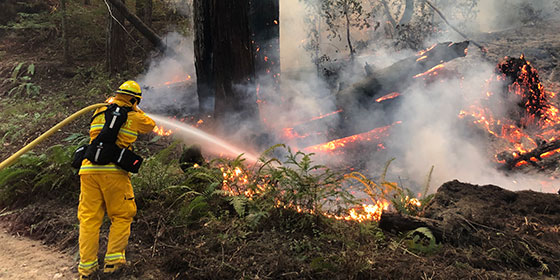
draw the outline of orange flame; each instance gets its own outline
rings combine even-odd
[[[377,140],[388,135],[388,130],[394,125],[402,122],[398,121],[390,125],[384,127],[380,127],[364,133],[358,134],[335,140],[326,143],[308,147],[303,150],[313,152],[332,152],[349,144],[358,141],[368,141]]]
[[[414,76],[413,77],[413,78],[417,78],[425,76],[434,73],[432,74],[436,74],[438,73],[434,71],[444,68],[444,65],[442,64],[440,64],[433,67],[425,72],[418,74]]]
[[[395,92],[388,94],[377,99],[375,101],[379,103],[383,101],[395,98],[401,95],[399,94],[401,93]]]
[[[171,130],[167,130],[161,126],[155,126],[153,130],[153,132],[161,136],[168,136],[172,134],[174,132]]]

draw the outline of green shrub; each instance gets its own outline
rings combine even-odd
[[[0,204],[5,206],[31,202],[35,200],[46,199],[60,199],[64,200],[77,199],[79,192],[79,180],[76,175],[75,170],[70,167],[70,160],[76,146],[70,146],[56,145],[47,149],[46,153],[40,154],[36,154],[31,152],[24,155],[13,165],[0,171]]]

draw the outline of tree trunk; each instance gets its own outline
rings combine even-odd
[[[214,96],[212,67],[213,63],[212,57],[213,45],[211,27],[211,1],[205,0],[193,0],[193,19],[195,35],[194,44],[195,64],[197,80],[197,91],[199,103],[199,113],[205,115],[210,114],[213,110],[214,105],[213,100]]]
[[[136,0],[136,15],[141,19],[143,23],[150,27],[152,26],[152,20],[153,4],[153,0]]]
[[[153,0],[136,0],[136,14],[146,26],[151,27],[152,25],[153,2]],[[148,39],[144,38],[140,38],[144,49],[147,50],[151,49],[151,44]]]
[[[91,4],[91,0],[84,0],[84,5],[90,5]]]
[[[122,13],[117,10],[114,6],[110,4],[110,11],[108,25],[106,52],[106,60],[108,71],[111,75],[121,72],[126,69],[126,37],[127,35],[124,29],[124,17]],[[124,0],[112,0],[115,1],[120,1],[124,5]]]
[[[240,121],[258,121],[258,113],[255,83],[255,71],[252,41],[249,26],[249,0],[212,0],[211,15],[212,23],[211,34],[212,32],[213,57],[212,70],[215,88],[215,100],[214,115],[226,133],[238,131],[241,125]]]
[[[68,31],[67,10],[66,3],[67,5],[67,0],[61,0],[62,20],[62,31],[63,53],[64,64],[69,66],[70,62],[69,46]]]
[[[390,23],[391,23],[393,29],[394,28],[395,28],[397,24],[391,13],[390,9],[386,0],[381,0],[382,5],[383,5],[386,16]]]
[[[405,24],[409,24],[412,19],[414,12],[414,0],[406,0],[405,7],[405,9],[401,18],[399,22],[400,25]]]
[[[116,0],[108,0],[108,2],[112,4],[111,6],[124,15],[129,22],[133,24],[136,29],[157,48],[162,52],[167,52],[171,55],[175,55],[175,51],[171,48],[167,48],[166,44],[162,40],[158,35],[139,18],[128,10],[124,4],[124,1]]]
[[[350,17],[348,9],[349,8],[348,5],[350,4],[346,4],[344,9],[344,13],[346,21],[346,35],[347,43],[349,48],[351,61],[353,62],[354,60],[354,51],[351,40],[350,31],[351,24],[350,21]]]

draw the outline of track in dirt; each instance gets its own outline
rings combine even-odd
[[[0,223],[0,279],[20,280],[27,279],[44,280],[59,279],[61,280],[74,279],[76,274],[72,272],[72,268],[75,266],[72,257],[61,253],[40,243],[39,241],[31,240],[25,237],[12,236],[8,232]]]

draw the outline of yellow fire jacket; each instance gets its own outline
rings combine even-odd
[[[121,148],[128,147],[135,142],[139,134],[149,133],[155,126],[155,122],[142,111],[134,105],[132,112],[131,110],[128,114],[127,121],[122,126],[119,132],[116,143]],[[113,172],[118,172],[127,174],[127,172],[114,164],[113,163],[105,165],[96,165],[84,158],[79,173],[80,175],[87,174]],[[99,114],[92,122],[90,128],[90,142],[98,136],[103,127],[105,122],[105,118],[104,114]],[[112,102],[117,104],[119,106],[125,106],[132,107],[129,96],[122,94],[117,94]],[[95,111],[94,115],[101,112],[105,111],[108,107],[102,107]]]

